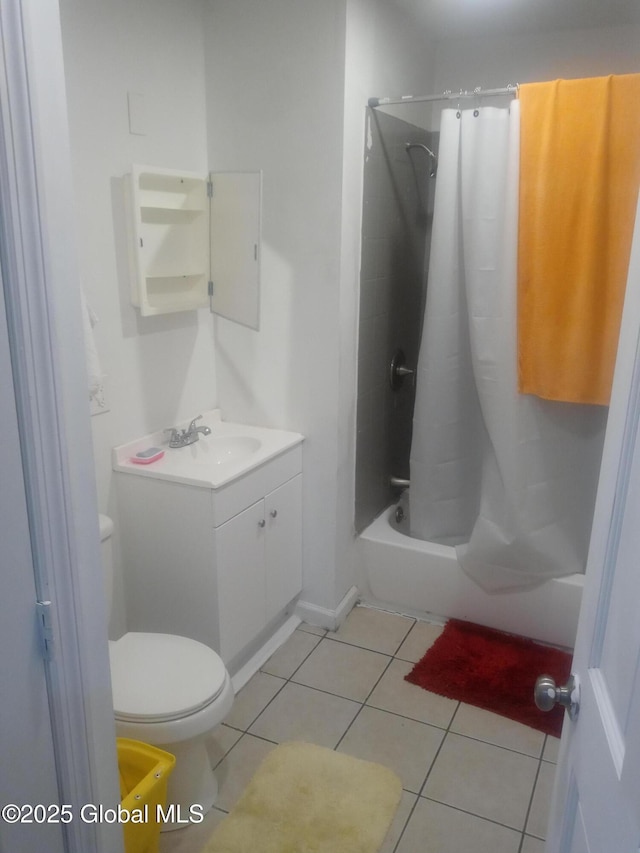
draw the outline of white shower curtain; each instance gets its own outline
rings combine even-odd
[[[411,456],[410,527],[412,536],[455,546],[462,568],[487,591],[495,592],[532,587],[552,577],[584,571],[607,411],[604,407],[557,403],[517,394],[516,285],[518,202],[519,103],[515,100],[508,109],[443,110],[425,315],[418,367]]]

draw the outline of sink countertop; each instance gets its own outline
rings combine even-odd
[[[209,436],[200,435],[199,440],[183,448],[168,448],[168,433],[162,430],[145,436],[112,449],[112,466],[115,471],[202,487],[216,489],[226,485],[303,441],[305,436],[295,432],[222,421],[220,409],[204,412],[202,418],[197,421],[198,426],[207,426],[212,430]],[[165,451],[163,458],[148,464],[138,464],[130,461],[132,456],[151,447],[157,447]],[[179,429],[187,428],[191,419],[175,425]]]

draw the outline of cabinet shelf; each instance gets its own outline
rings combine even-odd
[[[179,281],[182,280],[188,281],[199,278],[207,278],[207,275],[205,271],[194,271],[186,273],[185,272],[167,271],[158,273],[150,271],[148,275],[145,278],[147,282],[162,281],[168,279]]]
[[[206,175],[134,165],[125,183],[128,200],[127,208],[130,221],[130,260],[133,303],[143,316],[182,310],[192,310],[209,304],[213,312],[255,329],[259,328],[259,266],[261,173],[232,173]],[[208,281],[214,283],[213,294],[209,296]]]
[[[144,167],[139,167],[137,180],[138,200],[140,207],[175,209],[191,209],[204,211],[207,206],[207,199],[206,186],[202,177],[198,175],[174,172],[166,170],[149,171]]]
[[[207,276],[203,273],[189,275],[172,275],[168,274],[149,276],[145,277],[145,314],[152,315],[167,313],[173,313],[185,310],[190,307],[196,308],[202,305],[202,293],[206,291]]]
[[[140,207],[140,214],[142,222],[154,224],[168,224],[184,222],[187,223],[199,216],[203,216],[205,211],[201,209],[164,206],[157,206],[145,205]]]

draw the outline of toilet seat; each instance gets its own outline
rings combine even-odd
[[[132,722],[168,722],[196,713],[216,700],[225,687],[226,669],[220,657],[212,649],[194,640],[180,636],[156,633],[132,632],[109,644],[114,710],[117,719]]]

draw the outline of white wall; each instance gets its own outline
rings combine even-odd
[[[345,80],[340,301],[340,391],[338,417],[339,452],[338,485],[336,508],[337,549],[336,602],[356,582],[354,513],[355,491],[357,335],[361,246],[362,190],[367,114],[366,105],[370,97],[391,96],[411,92],[418,94],[433,91],[434,55],[428,33],[402,6],[383,0],[349,0],[347,7],[346,74]],[[397,113],[406,121],[415,121],[419,114],[411,108],[401,107]]]
[[[219,399],[225,418],[297,430],[305,435],[303,515],[305,590],[303,597],[323,607],[334,607],[335,521],[338,456],[336,421],[338,405],[340,241],[345,8],[344,0],[297,0],[237,0],[233,3],[210,0],[206,21],[209,161],[213,170],[263,170],[263,223],[261,301],[261,325],[258,333],[219,318],[215,322]]]
[[[110,397],[111,412],[92,418],[100,509],[118,517],[109,457],[111,446],[219,403],[227,418],[298,430],[305,434],[304,529],[306,600],[333,609],[353,580],[349,551],[352,540],[356,340],[364,106],[369,95],[426,85],[424,44],[406,14],[384,0],[331,0],[327,2],[276,0],[205,1],[203,29],[200,0],[177,4],[170,0],[61,1],[82,276],[88,302],[100,318],[95,334]],[[202,312],[141,319],[129,301],[119,180],[133,162],[195,170],[264,170],[261,329],[257,333]],[[128,133],[127,91],[144,93],[147,112],[147,135]]]
[[[296,429],[304,433],[304,600],[333,610],[354,581],[352,560],[355,436],[355,381],[362,175],[366,100],[381,89],[428,86],[426,41],[400,7],[382,0],[333,0],[326,2],[275,0],[226,2],[211,0],[206,24],[209,158],[213,169],[264,170],[262,294],[262,326],[258,333],[216,319],[216,356],[220,404],[227,417]]]
[[[640,27],[613,28],[564,30],[547,34],[456,39],[436,43],[436,62],[435,91],[471,89],[476,87],[491,88],[512,84],[576,77],[640,72]]]
[[[215,361],[212,320],[207,310],[142,319],[130,303],[124,222],[120,178],[136,163],[207,172],[202,0],[108,0],[61,0],[61,10],[81,279],[89,305],[100,318],[94,331],[102,369],[107,376],[111,411],[92,418],[99,509],[118,518],[110,459],[110,447],[211,408],[216,402]],[[146,135],[133,135],[129,133],[127,91],[143,93],[146,107]],[[116,539],[116,592],[121,602],[112,624],[112,634],[124,630],[118,551]]]

